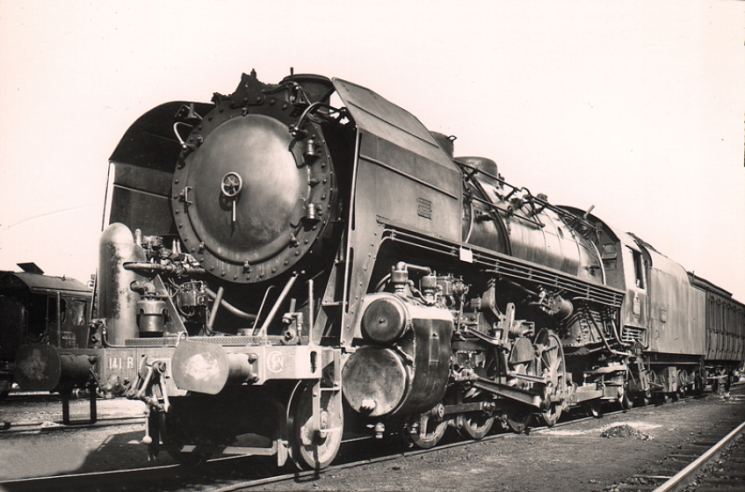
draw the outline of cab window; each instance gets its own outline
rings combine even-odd
[[[635,280],[635,286],[641,289],[645,289],[644,272],[644,265],[641,253],[636,251],[632,251],[633,255],[634,270]]]

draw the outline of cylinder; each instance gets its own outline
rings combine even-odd
[[[406,395],[406,391],[410,384],[409,374],[401,357],[393,349],[369,346],[361,348],[353,354],[343,368],[343,379],[345,383],[344,395],[351,408],[370,417],[376,417],[388,415],[400,406]]]
[[[99,252],[99,262],[97,288],[98,316],[106,320],[107,342],[114,345],[123,345],[126,339],[138,337],[137,306],[140,296],[129,287],[133,282],[145,280],[144,278],[124,268],[124,264],[130,262],[145,262],[145,254],[141,247],[134,242],[132,233],[128,227],[118,222],[107,227],[101,236]]]
[[[342,379],[344,383],[344,397],[353,410],[369,417],[378,417],[421,413],[431,408],[442,399],[447,389],[451,352],[451,341],[454,329],[454,319],[448,309],[435,306],[428,306],[402,299],[388,293],[378,293],[370,296],[360,329],[364,339],[370,345],[360,347],[349,357],[342,370]],[[381,339],[395,340],[385,344],[372,340],[371,336]]]

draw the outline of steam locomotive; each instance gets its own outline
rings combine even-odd
[[[97,315],[89,327],[90,348],[25,351],[23,367],[56,367],[56,371],[27,372],[22,378],[27,387],[52,390],[62,384],[97,384],[100,393],[143,400],[150,410],[145,441],[153,455],[162,449],[192,465],[217,454],[267,455],[320,470],[337,456],[344,430],[366,431],[382,437],[396,433],[422,449],[436,445],[449,426],[474,439],[484,437],[496,423],[520,432],[534,416],[552,426],[567,408],[584,405],[596,412],[605,400],[630,406],[636,400],[701,390],[711,376],[723,381],[743,358],[745,327],[744,307],[721,289],[691,274],[635,236],[618,231],[588,211],[554,205],[545,197],[508,183],[488,157],[454,157],[454,138],[428,131],[416,117],[368,89],[340,79],[292,74],[276,84],[263,84],[252,71],[230,95],[215,94],[211,103],[171,102],[152,109],[131,125],[112,155],[96,289]],[[707,314],[716,306],[726,306],[727,317]]]
[[[51,345],[65,349],[86,347],[89,339],[88,331],[92,294],[89,288],[76,279],[48,276],[34,263],[20,263],[22,272],[0,271],[0,400],[11,391],[14,379],[16,353],[22,345]],[[68,389],[63,387],[62,393]]]

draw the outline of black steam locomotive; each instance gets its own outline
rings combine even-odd
[[[81,366],[104,393],[142,399],[150,410],[145,441],[153,453],[163,448],[187,464],[216,454],[275,455],[280,466],[289,458],[299,465],[322,469],[335,458],[345,429],[368,430],[379,437],[398,433],[420,448],[435,446],[449,426],[477,440],[488,433],[495,422],[520,432],[535,415],[551,426],[568,407],[586,405],[597,412],[602,401],[614,400],[628,406],[635,400],[701,390],[711,374],[724,379],[743,358],[744,308],[723,291],[686,271],[634,236],[617,231],[588,211],[552,205],[546,197],[506,182],[490,158],[453,156],[453,138],[429,132],[414,116],[371,91],[349,82],[315,75],[290,75],[277,84],[263,84],[254,73],[243,76],[233,95],[215,94],[211,104],[173,101],[150,110],[130,127],[111,157],[106,224],[101,241],[96,293],[98,310],[90,329],[92,349],[58,349],[59,380],[41,380],[36,389],[49,389],[71,378],[83,385]],[[707,351],[707,296],[719,296],[733,314],[715,328],[727,347],[712,358]]]
[[[34,263],[21,263],[22,272],[0,271],[0,399],[5,397],[11,391],[14,380],[16,354],[21,346],[31,350],[45,350],[49,346],[71,349],[84,348],[88,346],[89,340],[88,328],[90,316],[92,293],[90,289],[79,281],[71,278],[48,276]],[[33,373],[35,369],[30,367],[20,373]],[[65,392],[67,388],[58,388]],[[22,353],[21,360],[26,360]]]

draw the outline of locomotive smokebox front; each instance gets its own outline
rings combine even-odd
[[[313,103],[306,95],[301,105],[289,84],[286,89],[266,86],[252,77],[246,77],[231,97],[216,96],[216,108],[204,117],[184,142],[182,155],[173,178],[173,213],[179,234],[189,250],[209,273],[232,282],[253,283],[273,278],[292,268],[310,252],[319,236],[323,233],[336,206],[336,193],[331,160],[321,126],[301,114]]]

